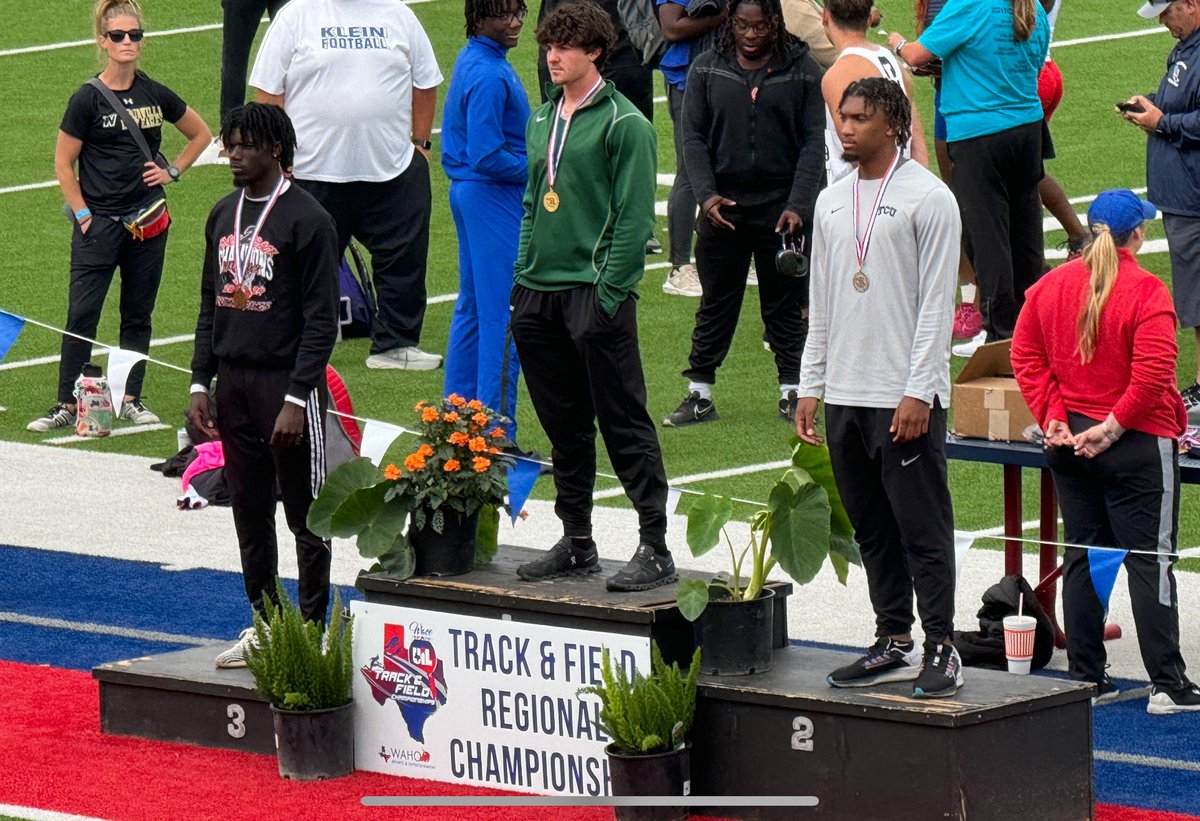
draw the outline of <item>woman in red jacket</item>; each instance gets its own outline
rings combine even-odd
[[[1176,318],[1166,284],[1138,266],[1135,255],[1146,239],[1142,222],[1155,214],[1154,208],[1126,189],[1101,193],[1087,212],[1092,240],[1081,258],[1056,268],[1028,290],[1012,342],[1012,364],[1025,400],[1046,434],[1047,459],[1058,491],[1067,543],[1133,550],[1124,558],[1140,651],[1153,685],[1147,711],[1153,715],[1200,710],[1200,689],[1187,679],[1179,645],[1179,622],[1173,564],[1179,507],[1176,439],[1187,423],[1176,382]],[[1104,608],[1093,588],[1087,549],[1066,548],[1063,563],[1063,603],[1070,676],[1098,684],[1100,695],[1116,692],[1105,671]]]

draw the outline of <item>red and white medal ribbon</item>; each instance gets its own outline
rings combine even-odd
[[[859,188],[860,170],[855,170],[855,180],[852,195],[852,214],[854,235],[859,275],[863,274],[863,270],[880,204],[899,163],[901,154],[897,151],[883,178],[874,200],[867,225],[861,239],[859,237],[859,213],[860,201]]]
[[[243,205],[247,198],[243,187],[235,210],[234,227],[234,284],[236,288],[244,293],[249,292],[249,284],[246,280],[246,274],[253,251],[254,245],[269,214],[275,205],[287,182],[286,177],[281,174],[280,179],[264,208],[243,253],[241,242],[241,221]]]
[[[547,157],[547,180],[550,190],[554,189],[557,177],[558,166],[565,146],[572,118],[604,85],[604,77],[599,77],[596,82],[580,101],[571,115],[564,118],[562,114],[565,101],[565,92],[560,98],[556,106],[555,114],[548,140]],[[561,141],[556,140],[559,124],[565,119]]]

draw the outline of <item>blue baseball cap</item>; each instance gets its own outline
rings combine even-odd
[[[1100,223],[1107,225],[1113,234],[1120,235],[1131,232],[1146,220],[1155,218],[1157,211],[1156,207],[1147,201],[1141,199],[1129,189],[1116,189],[1101,192],[1089,207],[1087,215],[1090,227]]]

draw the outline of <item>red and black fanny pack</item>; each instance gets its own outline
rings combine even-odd
[[[160,197],[132,214],[121,217],[122,224],[131,234],[135,240],[148,240],[161,234],[169,227],[171,220],[165,198]]]

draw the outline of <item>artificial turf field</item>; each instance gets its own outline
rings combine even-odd
[[[53,180],[53,150],[57,127],[70,94],[101,66],[95,47],[69,44],[90,38],[90,0],[41,0],[38,15],[16,16],[0,33],[0,63],[9,79],[0,104],[0,255],[0,309],[61,327],[65,321],[70,228],[61,215],[58,186],[30,187]],[[1084,198],[1110,187],[1144,187],[1144,139],[1138,129],[1118,119],[1112,103],[1155,89],[1174,41],[1162,28],[1136,17],[1137,2],[1066,0],[1051,50],[1065,77],[1066,93],[1052,123],[1058,158],[1046,165],[1072,198]],[[775,471],[752,468],[787,458],[790,429],[777,418],[773,359],[761,346],[757,300],[750,294],[729,358],[720,372],[715,397],[722,420],[689,429],[659,429],[668,476],[693,489],[764,500]],[[146,0],[146,27],[151,33],[200,28],[146,39],[141,67],[174,89],[214,127],[217,119],[221,13],[218,1]],[[194,329],[204,220],[211,205],[231,188],[227,166],[194,167],[169,193],[174,221],[155,317],[155,340],[188,335]],[[662,294],[666,255],[650,256],[639,307],[641,342],[651,413],[657,420],[674,408],[686,390],[678,371],[685,367],[696,301]],[[28,325],[0,368],[0,438],[32,443],[53,437],[25,432],[25,424],[53,403],[57,363],[24,364],[59,352],[58,334]],[[440,396],[443,373],[369,372],[363,365],[369,342],[351,339],[338,345],[331,363],[343,374],[360,416],[406,425],[415,401]],[[434,207],[428,277],[429,306],[421,346],[444,353],[457,279],[456,238],[447,202],[447,180],[437,167],[435,136]],[[173,428],[65,446],[163,457],[175,450],[174,428],[187,404],[187,375],[151,364],[144,399]],[[1000,469],[952,462],[951,475],[957,529],[975,531],[1001,524]],[[464,40],[461,4],[452,0],[432,0],[412,5],[435,45],[447,89],[454,59]],[[531,31],[538,0],[534,0],[521,44],[509,55],[536,103],[535,45]],[[549,449],[523,388],[518,407],[522,446],[548,453]],[[1179,546],[1200,545],[1200,514],[1193,510],[1197,491],[1184,488]],[[884,29],[913,33],[911,5],[907,0],[879,0]],[[671,124],[663,103],[656,110],[661,175],[674,171]],[[192,354],[189,342],[174,342],[152,348],[151,357],[186,367]],[[1180,335],[1180,383],[1188,385],[1195,370],[1195,346],[1190,333]],[[97,335],[102,342],[117,342],[118,313],[115,287]],[[1166,253],[1146,253],[1140,262],[1169,282],[1169,264]],[[918,80],[917,101],[928,127],[932,124],[931,87]],[[176,131],[167,128],[164,152],[172,158],[183,142]],[[1036,515],[1035,482],[1028,482],[1027,519]],[[703,481],[690,478],[714,472],[734,473]],[[1053,248],[1064,236],[1050,231],[1046,247]],[[546,498],[554,491],[547,481],[534,492]],[[658,236],[666,247],[665,220],[660,218]],[[1153,223],[1150,238],[1162,238],[1161,224]],[[1081,43],[1071,41],[1108,35],[1114,38]],[[599,479],[598,489],[615,487],[615,482]],[[612,473],[601,453],[600,471]]]

